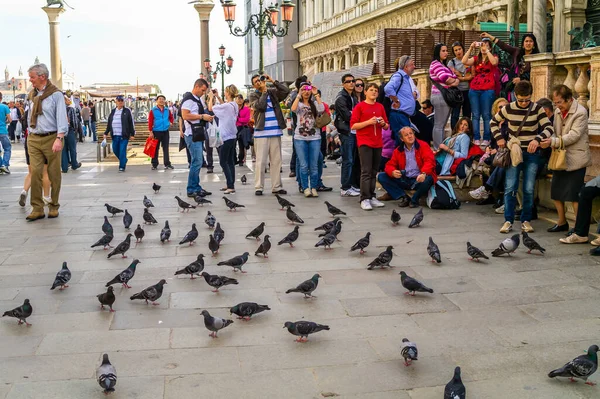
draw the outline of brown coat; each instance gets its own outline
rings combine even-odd
[[[561,137],[566,151],[567,171],[573,171],[592,165],[588,132],[588,113],[586,109],[574,99],[565,119],[564,120],[559,109],[555,109],[554,122],[554,134],[552,137],[551,148],[558,148],[560,145],[560,139]]]

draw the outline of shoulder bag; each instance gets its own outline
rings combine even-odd
[[[493,163],[492,161],[493,166],[497,167],[508,168],[512,163],[510,150],[506,146],[503,148],[499,148],[494,158]],[[521,131],[524,124],[526,120],[529,116],[531,112],[533,104],[530,105],[525,116],[522,120],[516,132],[515,137],[519,137]],[[507,140],[504,141],[508,144]]]
[[[548,164],[548,169],[558,171],[567,169],[566,151],[562,137],[559,137],[559,148],[553,148]]]
[[[450,87],[446,88],[434,80],[430,78],[431,82],[437,87],[440,92],[444,100],[450,108],[454,108],[458,107],[462,105],[464,101],[464,97],[462,92],[456,87]]]
[[[331,121],[332,120],[330,114],[324,112],[320,114],[315,118],[315,124],[316,128],[320,129],[328,125]]]

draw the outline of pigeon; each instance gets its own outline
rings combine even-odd
[[[551,378],[558,377],[568,377],[573,383],[575,378],[583,380],[587,385],[595,385],[597,384],[586,379],[596,372],[598,367],[598,353],[599,349],[598,345],[591,345],[588,349],[586,354],[578,356],[560,368],[552,371],[547,376]]]
[[[411,228],[418,227],[423,220],[423,208],[420,208],[419,210],[412,219],[408,227]]]
[[[248,261],[249,252],[245,252],[241,255],[239,255],[225,261],[222,261],[217,264],[219,266],[229,266],[233,267],[234,272],[237,272],[239,269],[242,273],[246,273],[247,272],[242,270],[242,266]]]
[[[285,238],[278,242],[278,245],[287,244],[289,244],[292,248],[294,247],[293,242],[294,242],[298,239],[299,235],[299,226],[296,225],[293,231],[288,234]]]
[[[179,197],[177,196],[173,197],[177,200],[178,206],[178,207],[182,209],[182,214],[186,209],[189,213],[189,209],[196,209],[196,206],[194,206],[185,201],[184,201]]]
[[[132,233],[131,235],[130,232],[126,237],[124,241],[118,244],[106,257],[110,259],[113,255],[121,254],[123,259],[128,257],[124,254],[130,249]]]
[[[271,243],[269,239],[271,235],[265,235],[263,243],[261,243],[255,253],[255,256],[258,256],[258,254],[263,254],[264,258],[268,258],[268,251],[269,251],[271,247]]]
[[[140,226],[142,225],[138,224],[136,230],[135,228],[134,234],[136,238],[136,243],[139,242],[141,242],[145,234],[144,229]]]
[[[197,257],[197,259],[184,268],[178,271],[173,275],[189,274],[191,279],[195,279],[194,275],[199,275],[204,269],[204,259],[203,261],[204,255],[200,253]]]
[[[354,251],[358,249],[360,250],[360,254],[364,254],[366,252],[364,249],[369,246],[370,242],[370,237],[371,233],[367,231],[366,236],[360,239],[351,247],[350,252]]]
[[[153,183],[152,189],[154,190],[155,194],[157,194],[161,188],[161,186],[155,183]]]
[[[123,218],[123,222],[125,229],[129,229],[133,221],[132,215],[128,213],[127,209],[126,208]]]
[[[281,207],[280,211],[281,210],[282,210],[289,207],[295,207],[295,205],[286,199],[282,197],[278,194],[275,194],[275,198],[276,197],[278,202]]]
[[[243,175],[240,180],[241,180],[242,185],[244,185],[248,182],[247,181],[246,175]]]
[[[106,234],[101,238],[97,241],[97,242],[90,246],[93,248],[99,246],[103,246],[103,247],[106,251],[107,247],[113,248],[109,245],[113,239],[113,235],[110,235]]]
[[[110,307],[110,312],[114,312],[114,309],[112,307],[113,303],[115,302],[116,298],[114,294],[114,288],[111,286],[109,286],[106,293],[104,293],[97,295],[97,297],[101,305],[101,309],[104,310],[105,305]]]
[[[539,243],[536,242],[533,238],[529,237],[528,233],[523,231],[522,233],[523,241],[524,246],[528,248],[528,253],[530,254],[532,250],[536,250],[543,254],[546,252],[545,248],[541,247]]]
[[[233,323],[233,320],[227,319],[223,319],[216,317],[211,316],[207,310],[204,310],[200,313],[203,314],[205,327],[212,332],[208,335],[214,338],[218,338],[217,334],[219,330],[223,329]]]
[[[214,215],[209,211],[208,211],[204,221],[207,224],[209,228],[213,229],[215,227],[216,219]]]
[[[147,208],[154,207],[154,206],[151,200],[147,198],[148,197],[144,195],[143,204],[144,207]]]
[[[320,226],[315,228],[314,231],[322,230],[326,232],[330,231],[332,227],[334,227],[340,219],[341,218],[335,218],[331,221],[327,222]]]
[[[2,318],[6,316],[16,318],[19,320],[18,323],[20,325],[24,323],[28,326],[32,325],[25,320],[31,316],[33,309],[30,303],[30,299],[25,299],[23,305],[11,310],[3,312]]]
[[[166,222],[165,220],[165,225],[161,231],[160,235],[160,239],[161,243],[164,243],[166,241],[170,241],[171,231],[168,220]]]
[[[124,270],[105,285],[107,287],[108,287],[114,284],[121,283],[123,287],[128,288],[132,288],[127,283],[134,277],[136,270],[136,266],[141,262],[136,259],[128,266],[128,268]]]
[[[499,247],[492,252],[492,257],[498,257],[504,254],[508,254],[510,256],[511,253],[515,252],[518,247],[520,243],[520,238],[518,234],[515,234],[511,237],[507,238],[500,243]]]
[[[56,287],[60,286],[59,290],[70,287],[66,284],[70,281],[71,277],[71,273],[67,266],[67,262],[63,262],[62,267],[62,269],[58,272],[56,276],[53,284],[50,290],[54,290]]]
[[[96,372],[96,376],[100,387],[104,389],[103,393],[106,395],[110,393],[115,391],[115,387],[117,382],[117,378],[116,371],[115,367],[110,363],[109,359],[108,354],[103,354],[103,359],[102,363],[98,368]]]
[[[289,289],[286,292],[286,294],[296,292],[304,294],[304,298],[316,298],[316,296],[312,295],[312,292],[315,291],[318,285],[319,278],[322,277],[318,274],[314,274],[312,278],[303,282],[295,288]]]
[[[470,242],[467,242],[467,252],[470,257],[470,260],[474,260],[478,262],[480,258],[489,259],[489,257],[485,255],[483,251],[476,247],[472,246]]]
[[[405,366],[410,366],[413,360],[418,360],[418,352],[416,344],[414,342],[410,342],[407,338],[403,338],[401,346],[401,354],[405,360],[404,363]]]
[[[211,292],[218,292],[221,287],[228,285],[238,285],[238,280],[224,276],[212,275],[206,272],[202,272],[201,276],[202,275],[207,283],[215,289]]]
[[[324,236],[315,245],[315,247],[323,246],[325,250],[332,250],[331,245],[336,241],[336,237],[334,233],[332,232],[333,233],[328,233]]]
[[[328,212],[334,217],[338,215],[347,215],[346,213],[336,207],[332,205],[327,201],[325,201],[325,203],[327,207]]]
[[[205,204],[212,204],[212,201],[209,200],[201,196],[198,195],[194,197],[195,202],[200,206],[202,206]]]
[[[390,263],[393,257],[393,246],[388,246],[385,251],[381,252],[368,266],[368,270],[372,270],[376,267],[382,267],[380,268],[388,267],[392,268],[395,266],[391,266]]]
[[[131,296],[129,300],[141,299],[146,301],[146,305],[150,300],[152,303],[152,305],[158,305],[160,304],[155,302],[162,296],[163,290],[163,286],[168,283],[162,278],[158,283],[145,289],[138,293]]]
[[[441,254],[438,246],[434,242],[432,238],[433,237],[429,237],[429,242],[427,248],[427,252],[430,257],[431,257],[431,261],[434,262],[441,263]]]
[[[107,203],[104,204],[108,212],[113,216],[119,213],[123,213],[123,210],[117,208],[112,206]]]
[[[342,221],[338,219],[338,220],[333,226],[330,230],[328,230],[324,233],[319,234],[319,237],[324,237],[325,235],[330,233],[336,236],[336,240],[337,238],[337,237],[341,231],[343,223]]]
[[[102,230],[106,235],[110,235],[112,236],[114,235],[113,228],[109,221],[107,216],[104,216],[104,222],[102,226]]]
[[[461,375],[461,368],[456,366],[453,378],[446,384],[444,392],[444,399],[466,399],[466,388],[462,382]]]
[[[149,212],[148,208],[145,208],[143,214],[144,224],[154,224],[158,223],[151,213]]]
[[[220,245],[218,241],[215,240],[213,234],[209,235],[209,243],[208,245],[213,257],[218,253]]]
[[[292,208],[288,206],[286,212],[286,216],[290,223],[291,222],[292,224],[297,223],[302,224],[305,222],[291,209]]]
[[[414,296],[416,292],[425,292],[434,293],[433,289],[427,287],[417,280],[409,276],[403,271],[399,273],[401,276],[401,280],[403,287],[409,291],[405,292],[405,296],[409,294]]]
[[[260,235],[264,232],[265,222],[261,222],[260,224],[249,233],[247,234],[245,238],[255,238],[256,240],[260,240]]]
[[[223,197],[224,200],[226,205],[229,209],[229,211],[236,211],[237,209],[238,208],[242,208],[246,206],[239,204],[238,204],[232,201],[225,197]]]
[[[268,305],[262,305],[252,302],[242,302],[230,308],[230,314],[236,314],[238,317],[238,319],[242,319],[247,321],[250,320],[253,315],[267,310],[271,310]]]
[[[192,229],[188,232],[179,244],[180,245],[184,244],[185,243],[189,243],[190,247],[194,242],[197,238],[198,236],[198,230],[196,229],[196,225],[194,222],[192,225]]]
[[[394,226],[398,225],[401,218],[400,214],[395,210],[392,210],[391,219],[393,227]]]
[[[292,322],[286,321],[283,328],[287,328],[289,332],[293,335],[300,337],[294,341],[299,342],[308,342],[308,335],[324,330],[330,330],[330,326],[318,324],[310,321],[302,321]],[[303,339],[304,336],[307,339]]]

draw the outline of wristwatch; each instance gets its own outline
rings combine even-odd
[[[64,136],[62,137],[58,137],[57,135],[57,139],[61,141],[61,143],[64,142]]]

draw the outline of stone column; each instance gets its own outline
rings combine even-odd
[[[337,52],[336,52],[334,53],[333,54],[333,71],[338,71],[339,69],[339,57]]]
[[[345,62],[344,69],[346,70],[350,70],[351,66],[352,58],[351,60],[352,54],[352,53],[350,49],[346,49],[345,51],[344,49],[345,57]]]
[[[507,12],[505,8],[503,7],[499,7],[492,10],[496,12],[496,14],[498,23],[506,23],[507,21]],[[531,2],[531,0],[530,0],[530,4]]]
[[[472,16],[468,16],[460,18],[459,17],[459,21],[462,27],[462,30],[466,30],[465,31],[469,30],[473,30],[473,22],[474,20]]]
[[[547,32],[547,28],[546,15],[547,11],[546,6],[546,1],[533,1],[533,32],[537,40],[538,46],[541,53],[546,52],[547,42],[546,38]]]
[[[534,0],[527,0],[527,29],[528,33],[533,31],[534,19]]]
[[[50,35],[51,70],[51,81],[57,88],[62,89],[62,63],[60,53],[59,22],[58,19],[59,15],[65,11],[65,9],[61,7],[57,8],[53,7],[43,7],[42,9],[46,12],[49,21]]]
[[[366,62],[366,50],[363,48],[359,48],[357,49],[358,53],[358,65],[364,65]]]
[[[519,30],[518,22],[519,20],[519,0],[508,0],[507,7],[507,31],[509,31],[511,26],[515,27],[515,31]]]
[[[571,37],[565,33],[568,31],[565,29],[563,12],[564,10],[564,1],[556,1],[555,4],[554,14],[553,29],[553,52],[557,53],[558,52],[568,51],[570,46],[565,47],[561,44],[563,43],[562,36],[566,36],[569,38]]]
[[[210,58],[209,30],[209,26],[210,12],[214,7],[214,3],[210,0],[201,0],[195,4],[194,2],[194,7],[198,13],[200,22],[200,70],[204,71],[203,63],[206,58]]]
[[[534,91],[531,99],[535,101],[543,97],[551,98],[550,93],[555,80],[555,75],[556,69],[554,55],[553,53],[541,53],[528,56],[524,59],[531,62],[531,81]]]

